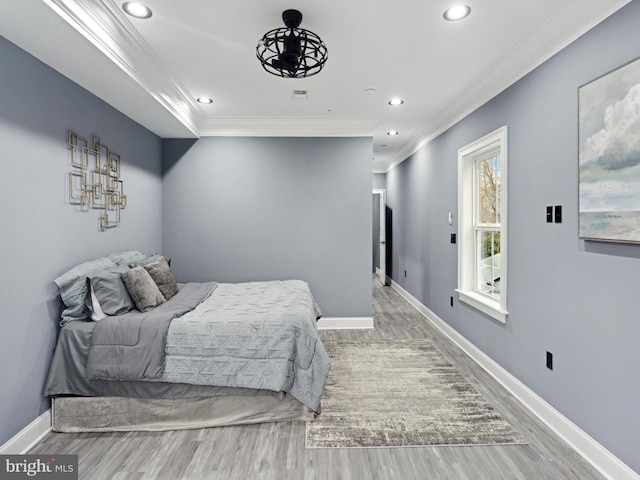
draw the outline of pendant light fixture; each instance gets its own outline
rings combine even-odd
[[[301,78],[311,76],[320,72],[324,66],[327,59],[328,53],[326,46],[319,36],[314,33],[299,27],[302,19],[302,13],[294,8],[283,11],[282,18],[285,26],[268,31],[258,43],[256,51],[257,56],[265,70],[274,75],[287,78]]]

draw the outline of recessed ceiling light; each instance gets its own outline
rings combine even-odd
[[[365,91],[368,95],[374,95],[376,93],[376,89],[374,88],[366,88]]]
[[[196,99],[198,100],[197,101],[202,104],[209,104],[213,103],[213,99],[212,99],[208,97],[200,97]]]
[[[444,19],[448,21],[455,21],[460,20],[467,17],[471,13],[471,8],[467,5],[456,5],[446,10],[443,15]]]
[[[387,132],[387,135],[394,136],[399,135],[399,132],[395,130],[389,130],[391,131]]]
[[[136,18],[142,19],[146,19],[152,17],[152,11],[146,6],[142,4],[134,2],[125,2],[122,6],[123,10],[128,14]]]
[[[392,106],[398,106],[403,104],[404,102],[402,99],[398,98],[393,98],[387,103]]]

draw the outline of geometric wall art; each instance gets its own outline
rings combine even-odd
[[[586,239],[630,243],[640,243],[640,58],[619,68],[579,88],[579,236]]]
[[[121,219],[121,210],[127,206],[127,197],[124,193],[123,182],[120,178],[121,170],[121,159],[119,155],[113,152],[106,146],[102,144],[99,137],[93,136],[91,142],[74,132],[68,131],[68,147],[71,152],[71,161],[72,169],[69,173],[69,203],[75,205],[100,210],[98,222],[100,231],[117,226]]]

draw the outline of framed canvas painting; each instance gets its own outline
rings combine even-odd
[[[632,243],[640,243],[640,58],[579,88],[578,93],[579,103],[579,238],[604,241]]]

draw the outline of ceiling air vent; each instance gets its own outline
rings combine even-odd
[[[295,99],[307,99],[308,97],[308,91],[306,90],[292,90],[292,97]]]

